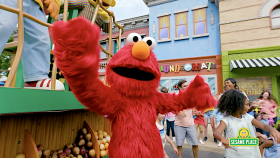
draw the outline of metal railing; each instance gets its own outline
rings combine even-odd
[[[16,54],[12,63],[11,69],[4,87],[11,87],[12,82],[15,77],[17,70],[22,54],[24,39],[24,30],[23,17],[29,18],[30,19],[42,25],[48,27],[52,25],[50,24],[42,21],[27,13],[23,12],[23,0],[17,0],[17,8],[18,9],[7,6],[0,4],[0,9],[1,9],[18,14],[18,38],[17,49]],[[101,47],[102,51],[108,55],[107,61],[108,63],[113,55],[111,52],[112,42],[112,23],[114,23],[119,29],[119,35],[115,37],[117,41],[118,50],[120,50],[121,39],[121,35],[122,35],[124,31],[122,26],[116,23],[114,14],[113,12],[106,9],[102,4],[101,0],[96,0],[97,4],[91,24],[95,24],[97,14],[99,7],[100,7],[109,14],[109,39],[108,43],[109,47],[109,50],[107,51],[99,44],[100,48]],[[56,63],[54,62],[52,71],[51,90],[55,90],[56,77],[57,69]],[[64,0],[64,6],[63,21],[67,21],[68,11],[68,0]],[[8,47],[10,46],[6,47],[4,48],[10,48]]]

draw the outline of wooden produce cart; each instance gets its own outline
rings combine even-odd
[[[26,17],[43,25],[49,27],[53,20],[49,18],[48,23],[41,21],[30,15],[23,12],[22,0],[18,0],[18,9],[14,9],[0,4],[0,8],[18,14],[18,42],[11,43],[6,45],[5,49],[13,54],[12,57],[11,69],[7,80],[4,87],[0,87],[0,95],[1,99],[0,106],[0,158],[13,158],[18,154],[24,153],[26,158],[39,158],[39,154],[37,145],[42,145],[44,150],[48,149],[53,150],[63,149],[66,144],[75,142],[81,128],[86,128],[87,132],[91,134],[91,142],[96,154],[96,158],[101,157],[100,149],[102,140],[97,140],[95,134],[101,130],[110,136],[112,135],[110,123],[108,119],[93,112],[87,110],[84,106],[79,103],[69,88],[66,80],[64,84],[66,91],[54,91],[57,68],[54,62],[52,66],[52,85],[51,90],[24,89],[23,72],[22,65],[20,61],[23,47],[23,17]],[[110,14],[109,29],[109,48],[108,52],[101,48],[108,56],[108,63],[112,55],[110,50],[112,42],[112,22],[120,29],[119,36],[115,37],[118,43],[119,50],[120,48],[121,35],[123,32],[123,28],[115,22],[114,14],[103,7],[101,1],[97,0],[98,4],[91,23],[94,24],[97,14],[98,7],[100,7]],[[64,8],[67,8],[63,10],[64,15],[63,20],[66,21],[69,19],[77,17],[78,11],[74,9],[70,10],[68,15],[68,1],[64,0]]]
[[[19,154],[23,153],[26,154],[26,158],[34,158],[34,149],[36,149],[36,155],[38,154],[36,145],[42,144],[44,150],[45,149],[54,150],[63,149],[64,146],[69,143],[73,144],[78,134],[78,131],[85,126],[87,130],[91,135],[93,146],[96,152],[96,158],[100,157],[100,152],[98,143],[94,133],[98,130],[106,131],[111,136],[111,129],[109,120],[93,112],[88,111],[84,110],[70,110],[72,111],[56,112],[30,113],[29,114],[5,115],[0,116],[0,158],[12,158]]]

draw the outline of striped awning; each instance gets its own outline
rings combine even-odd
[[[252,59],[236,60],[230,60],[230,71],[234,70],[232,69],[241,68],[250,68],[261,67],[265,67],[280,66],[280,57],[273,57],[269,58],[264,58]]]

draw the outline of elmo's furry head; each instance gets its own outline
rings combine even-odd
[[[127,96],[148,96],[152,94],[157,92],[157,87],[158,87],[161,75],[156,57],[152,51],[156,44],[155,40],[151,37],[147,37],[142,40],[140,35],[136,33],[131,33],[127,38],[126,45],[119,51],[114,55],[106,67],[106,80],[110,86],[123,94]]]

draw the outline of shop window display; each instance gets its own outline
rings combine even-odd
[[[159,20],[159,40],[171,39],[170,38],[170,20],[169,18],[171,17],[167,16],[163,16],[165,17],[160,17]]]
[[[249,78],[235,78],[236,81],[240,91],[245,92],[247,95],[250,101],[251,102],[255,100],[260,96],[263,91],[268,91],[271,93],[272,93],[272,89],[271,78],[269,77],[251,77]]]
[[[179,92],[179,90],[178,85],[177,85],[180,80],[186,80],[188,84],[196,77],[194,76],[180,76],[176,77],[162,77],[161,81],[160,79],[159,90],[163,87],[166,87],[169,91],[170,93]],[[214,96],[216,95],[217,91],[217,79],[216,75],[202,75],[202,76],[207,84],[208,84],[211,90],[211,94]]]
[[[207,21],[206,8],[204,8],[202,9],[195,10],[193,11],[194,25],[194,35],[203,34],[207,33]]]
[[[209,78],[211,77],[208,78],[208,83],[210,87],[211,93],[214,97],[216,94],[216,85],[215,78],[213,77]]]
[[[184,79],[172,79],[170,80],[171,82],[171,91],[174,92],[179,92],[178,84],[180,80],[186,80]]]
[[[187,31],[187,13],[185,12],[183,13],[175,14],[175,17],[176,21],[175,19],[176,23],[175,21],[176,25],[176,38],[181,37],[183,37],[188,36]]]
[[[166,87],[169,91],[169,80],[160,80],[159,90],[158,88],[159,92],[161,89],[161,88]]]

